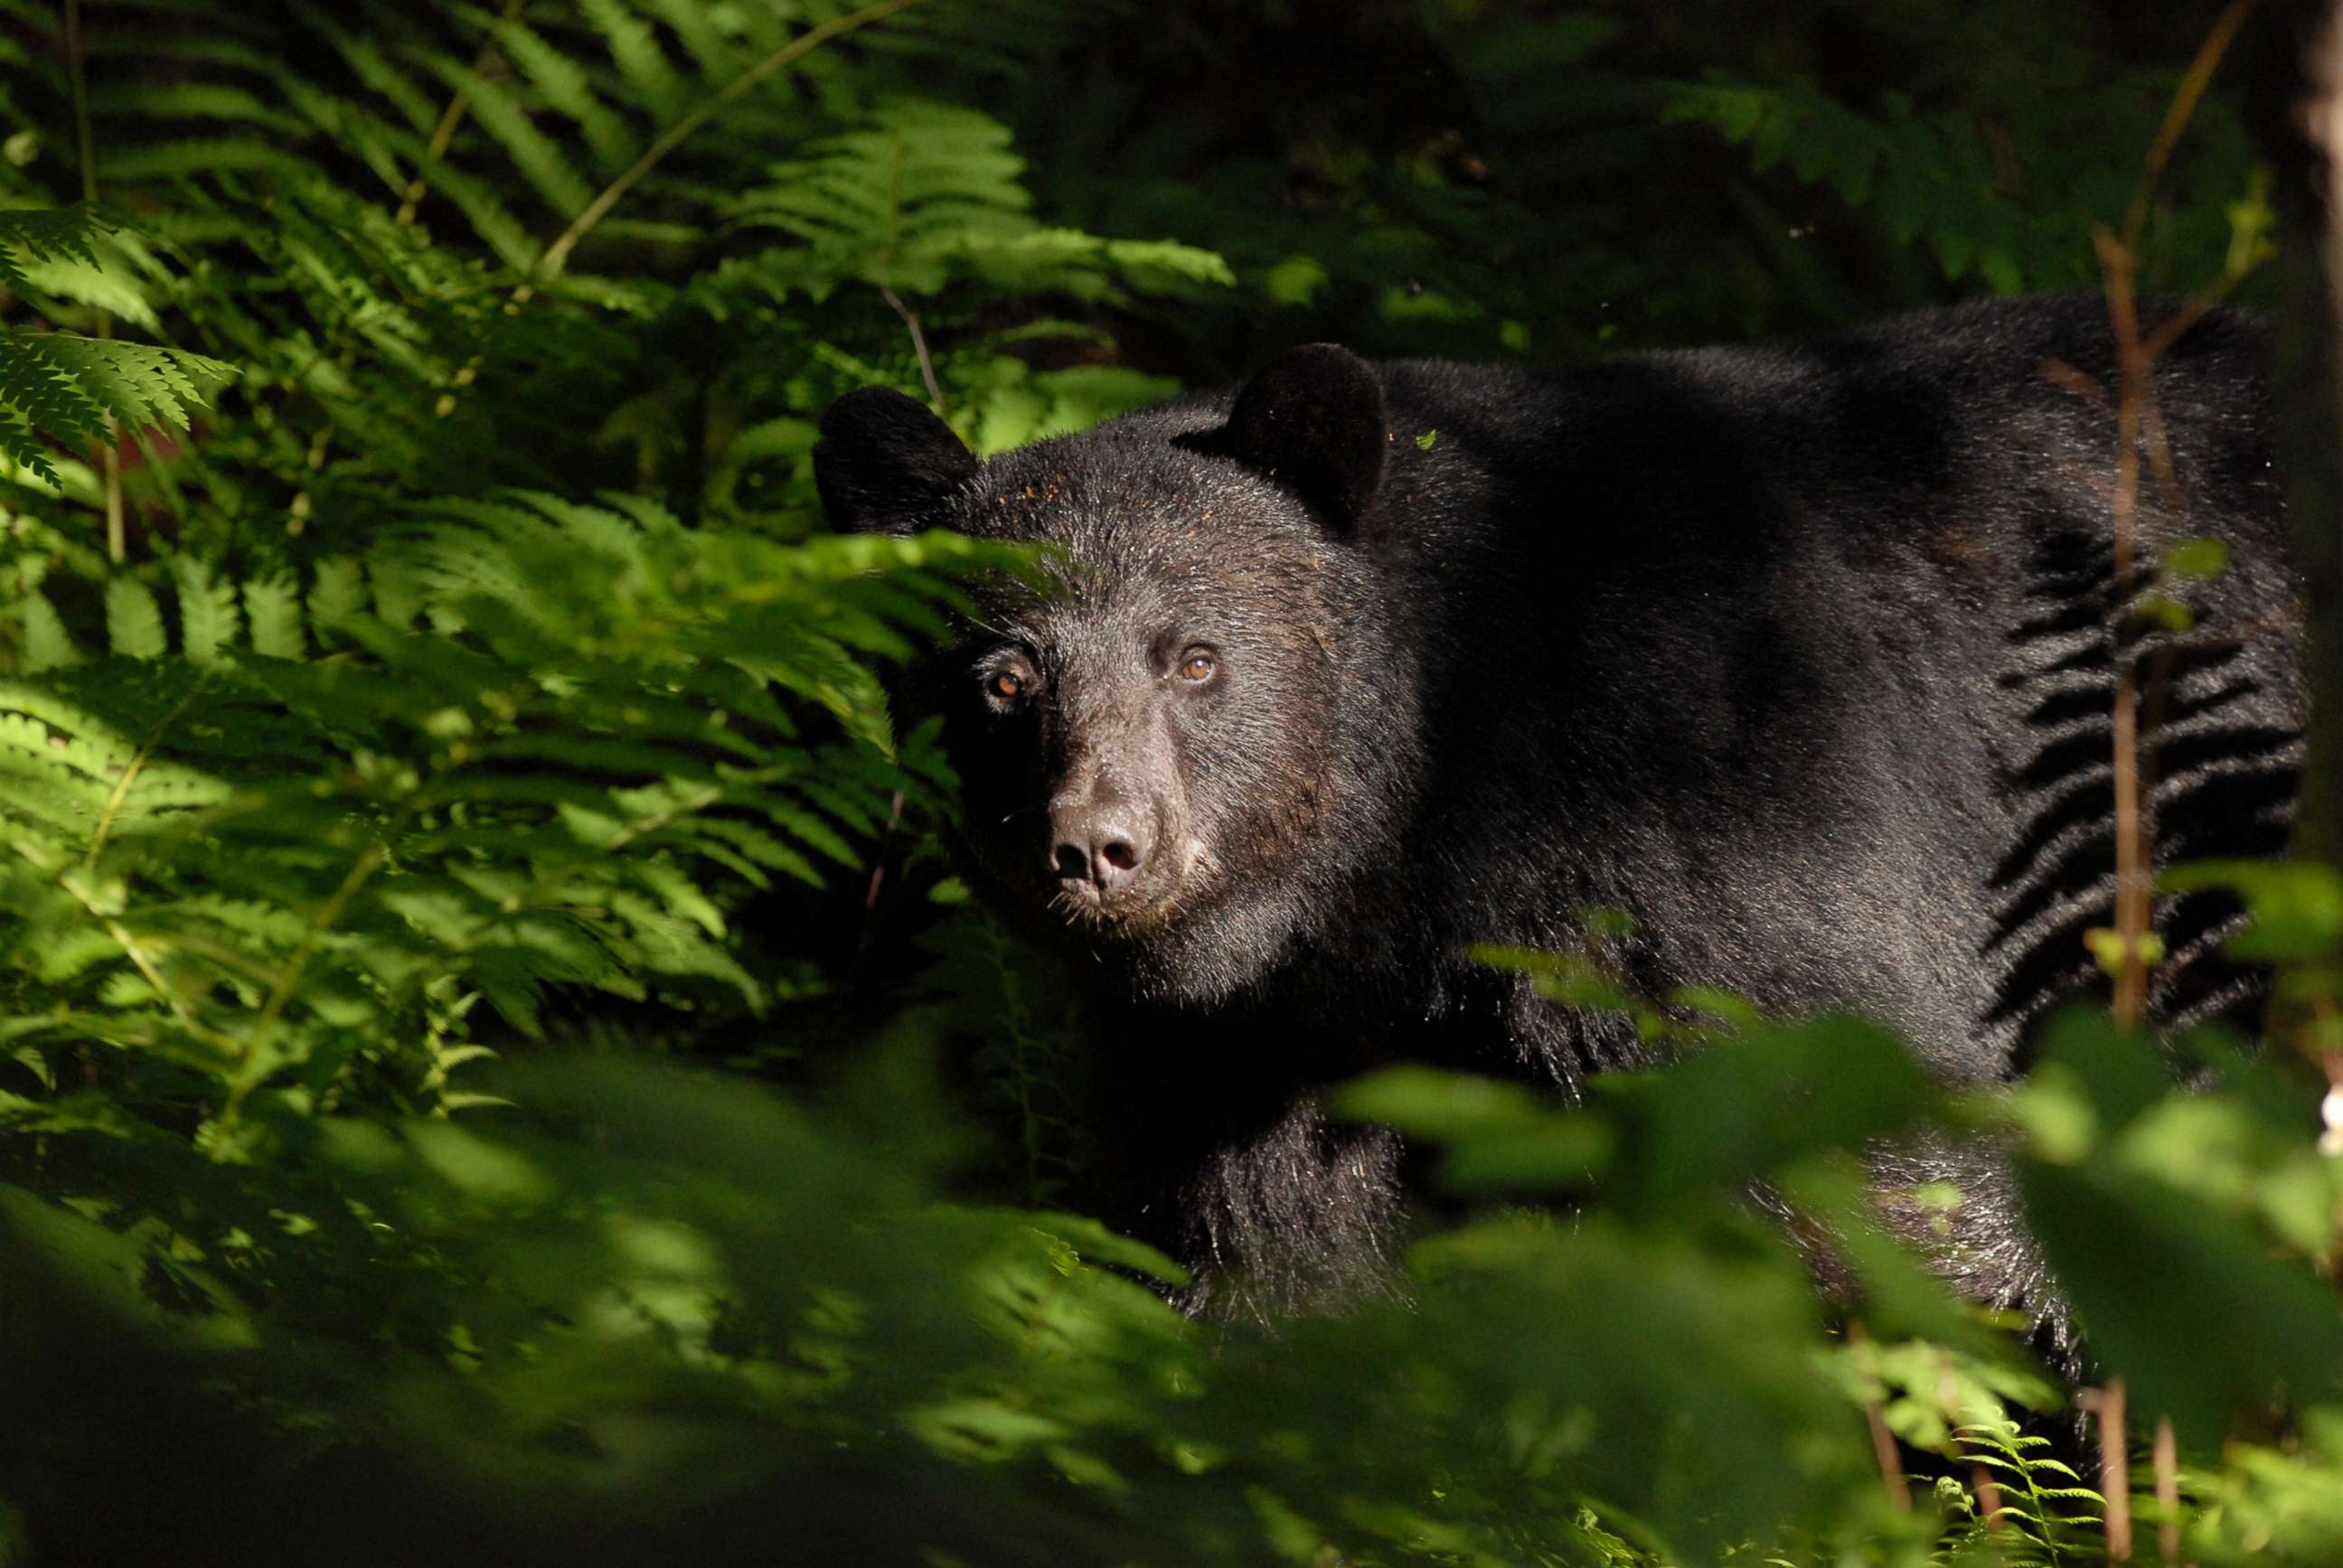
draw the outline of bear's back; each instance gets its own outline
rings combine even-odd
[[[2136,528],[2144,575],[2164,545],[2205,535],[2225,541],[2228,567],[2212,580],[2167,586],[2193,620],[2140,643],[2117,612],[2110,547],[2117,446],[2115,346],[2101,301],[2078,297],[1961,307],[1809,343],[1670,352],[1551,372],[1411,360],[1383,367],[1396,454],[1382,525],[1393,589],[1422,617],[1436,773],[1407,855],[1415,907],[1449,912],[1436,939],[1568,942],[1574,906],[1619,906],[1636,918],[1647,984],[1727,983],[1776,1008],[1853,1005],[1898,1023],[1941,1068],[1965,1078],[2006,1071],[2029,1019],[2094,979],[2082,933],[2105,920],[2112,866],[2109,718],[2117,658],[2142,656],[2163,859],[2266,854],[2281,848],[2295,789],[2303,705],[2299,594],[2268,451],[2266,334],[2248,318],[2217,311],[2193,325],[2157,363],[2155,397],[2177,498],[2143,465]],[[2209,960],[2236,906],[2212,894],[2168,901],[2158,917],[2170,952],[2152,1000],[2160,1016],[2187,1020],[2248,1000],[2254,981]]]

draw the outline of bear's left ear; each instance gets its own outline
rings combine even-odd
[[[1223,437],[1234,457],[1292,486],[1343,529],[1357,525],[1373,501],[1383,480],[1389,440],[1383,384],[1372,367],[1347,349],[1334,344],[1311,344],[1291,349],[1269,364],[1239,393]]]
[[[910,532],[934,523],[945,499],[979,471],[979,462],[945,423],[921,403],[890,387],[866,387],[840,397],[823,416],[812,455],[818,489],[834,525],[843,531]]]

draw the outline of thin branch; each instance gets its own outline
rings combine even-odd
[[[133,933],[101,904],[89,887],[76,875],[60,877],[57,883],[73,896],[96,919],[190,1036],[213,1044],[226,1054],[233,1054],[234,1043],[202,1023],[189,1010],[184,998],[168,983],[156,964]]]
[[[890,286],[880,285],[880,291],[884,299],[904,322],[908,329],[925,386],[929,393],[932,408],[940,418],[946,416],[946,404],[940,388],[919,316],[904,305]]]
[[[230,1049],[228,1040],[203,1025],[188,1009],[184,999],[169,985],[157,966],[132,933],[116,920],[109,916],[100,916],[102,925],[192,1037],[206,1040],[224,1049]],[[95,912],[98,906],[75,890],[86,906]]]
[[[2239,26],[2252,9],[2255,0],[2234,0],[2207,34],[2173,99],[2143,164],[2141,175],[2125,219],[2124,238],[2127,248],[2137,247],[2156,186]]]
[[[1884,1489],[1892,1506],[1898,1512],[1909,1513],[1912,1507],[1910,1489],[1901,1463],[1899,1452],[1877,1401],[1865,1401],[1864,1413]],[[1869,1336],[1863,1324],[1859,1321],[1849,1324],[1848,1339],[1851,1345],[1867,1348]]]
[[[260,1058],[260,1049],[291,998],[295,986],[317,944],[366,880],[388,859],[388,850],[378,841],[362,852],[335,890],[315,912],[297,945],[279,970],[259,1015],[240,1050],[241,1063],[220,1121],[233,1121],[244,1099],[257,1083],[251,1071]]]
[[[119,777],[94,827],[85,865],[95,868],[114,821],[132,785],[166,733],[209,683],[207,679],[199,681],[162,719],[137,749]]]
[[[2004,1503],[1999,1487],[1989,1470],[1984,1464],[1973,1467],[1972,1489],[1976,1497],[1984,1529],[1989,1533],[1998,1532],[2003,1526]]]
[[[2137,1024],[2144,1016],[2147,990],[2146,939],[2152,912],[2151,827],[2139,771],[2138,694],[2134,672],[2120,646],[2125,603],[2133,574],[2140,462],[2139,444],[2148,365],[2144,356],[2133,289],[2133,253],[2121,240],[2101,229],[2097,236],[2110,323],[2117,345],[2117,452],[2112,500],[2114,611],[2118,623],[2112,729],[2112,779],[2116,869],[2114,918],[2121,952],[2115,974],[2114,1009],[2125,1024]]]
[[[2107,1561],[2115,1565],[2129,1562],[2132,1556],[2133,1536],[2130,1513],[2129,1475],[2125,1427],[2126,1388],[2122,1379],[2114,1377],[2100,1390],[2084,1390],[2077,1395],[2077,1405],[2097,1417],[2099,1430],[2099,1489],[2103,1498]]]
[[[65,0],[64,20],[84,200],[95,207],[97,199],[93,127],[87,91],[85,60],[79,0]],[[110,409],[105,415],[101,464],[108,557],[116,566],[126,560],[126,522],[117,423]],[[99,307],[96,336],[101,341],[112,339],[114,324],[111,311]]]
[[[876,920],[889,858],[899,829],[905,802],[905,792],[900,789],[892,793],[888,820],[874,854],[872,869],[867,886],[856,940],[847,968],[848,985],[854,983],[871,948],[876,933]]]
[[[1912,1507],[1910,1490],[1902,1468],[1895,1440],[1876,1402],[1869,1402],[1865,1405],[1865,1414],[1884,1488],[1891,1504],[1897,1512],[1909,1513]]]
[[[644,152],[582,209],[540,258],[535,276],[515,291],[514,304],[526,302],[538,285],[549,283],[559,276],[572,250],[621,199],[670,153],[733,102],[771,75],[835,37],[885,19],[925,0],[881,0],[817,26],[763,57],[718,90],[708,101],[660,134]]]
[[[2180,1503],[2178,1488],[2177,1441],[2174,1425],[2168,1417],[2160,1417],[2156,1425],[2152,1452],[2158,1511],[2158,1541],[2160,1555],[2167,1564],[2177,1564],[2180,1553]]]
[[[2143,759],[2138,673],[2122,648],[2137,542],[2143,446],[2167,507],[2177,514],[2184,505],[2152,380],[2155,363],[2237,279],[2236,266],[2149,335],[2141,331],[2137,296],[2139,242],[2157,183],[2253,0],[2233,0],[2200,45],[2146,156],[2120,236],[2101,227],[2094,236],[2117,351],[2117,465],[2111,498],[2116,671],[2111,719],[2113,820],[2116,863],[2114,916],[2118,957],[2114,967],[2114,1011],[2125,1024],[2138,1024],[2146,1013],[2153,896],[2152,798]],[[2151,709],[2160,709],[2160,691],[2152,694]]]
[[[442,161],[468,109],[471,95],[468,87],[459,86],[451,96],[427,143],[424,158],[407,186],[394,221],[399,226],[410,226],[427,191],[424,172]],[[472,67],[475,75],[485,69],[496,51],[496,38],[493,29],[476,55]],[[499,20],[508,22],[518,17],[528,0],[508,0]]]

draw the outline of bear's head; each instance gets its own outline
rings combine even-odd
[[[911,672],[904,699],[942,718],[946,749],[963,782],[967,846],[981,879],[1088,949],[1144,999],[1191,1004],[1214,1003],[1252,985],[1355,901],[1378,864],[1414,771],[1419,695],[1405,596],[1391,588],[1393,544],[1375,525],[1393,461],[1382,383],[1372,367],[1342,348],[1321,344],[1290,351],[1234,396],[1172,404],[980,462],[925,406],[885,387],[850,393],[827,412],[814,457],[820,494],[840,528],[907,532],[936,528],[1048,547],[1041,579],[983,583],[947,645]]]

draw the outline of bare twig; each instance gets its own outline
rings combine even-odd
[[[2144,1013],[2147,985],[2145,942],[2150,919],[2152,828],[2147,820],[2139,766],[2138,702],[2135,672],[2118,643],[2117,650],[2112,719],[2112,758],[2116,865],[2114,917],[2121,954],[2115,976],[2114,1007],[2117,1017],[2129,1025],[2139,1021]],[[2114,608],[2121,622],[2133,575],[2139,480],[2140,440],[2150,367],[2139,333],[2133,287],[2133,254],[2126,243],[2103,230],[2097,235],[2109,315],[2117,347],[2117,451],[2112,505]]]
[[[401,227],[411,226],[427,189],[424,172],[442,161],[468,109],[471,95],[468,87],[459,86],[451,96],[427,143],[424,158],[407,186],[394,221]],[[493,29],[474,57],[472,70],[476,75],[487,67],[497,49]],[[499,20],[511,22],[525,9],[526,0],[508,0]]]
[[[2332,1156],[2343,1156],[2343,1050],[2329,1047],[2318,1050],[2319,1061],[2328,1087],[2321,1103],[2322,1131],[2318,1146],[2321,1152]],[[2316,998],[2311,1005],[2319,1038],[2332,1038],[2337,1031],[2336,1006],[2330,1000]]]
[[[847,967],[850,984],[858,974],[874,941],[878,911],[888,861],[897,836],[905,802],[905,793],[900,789],[892,793],[889,818],[876,851],[872,869],[867,886],[855,944]]]
[[[660,134],[643,153],[579,212],[543,254],[532,277],[516,290],[513,302],[519,305],[532,296],[535,286],[550,282],[560,275],[572,250],[621,199],[672,151],[733,102],[769,76],[833,38],[891,16],[924,0],[879,0],[875,3],[816,26],[763,57],[722,86],[706,102]]]
[[[904,791],[899,790],[892,793],[890,814],[881,840],[879,861],[874,867],[867,887],[864,907],[866,918],[876,910],[882,886],[885,854],[898,828],[905,800]]]
[[[2143,754],[2138,672],[2122,648],[2137,549],[2141,457],[2145,452],[2168,509],[2179,511],[2183,500],[2154,388],[2154,364],[2238,278],[2230,269],[2148,334],[2141,332],[2137,295],[2139,248],[2157,183],[2253,0],[2233,0],[2201,45],[2147,152],[2119,235],[2101,228],[2094,236],[2117,351],[2117,462],[2111,498],[2116,654],[2111,719],[2111,761],[2116,865],[2114,914],[2117,946],[2113,1005],[2118,1020],[2134,1026],[2145,1017],[2153,891],[2152,793]],[[2079,391],[2091,384],[2071,367],[2053,361],[2044,372],[2066,389]],[[2162,705],[2151,699],[2151,719]]]
[[[2239,26],[2253,8],[2254,0],[2233,0],[2208,33],[2175,95],[2143,165],[2139,180],[2126,216],[2125,236],[2127,246],[2136,247],[2157,183]]]
[[[2133,1546],[2127,1454],[2125,1432],[2126,1386],[2120,1378],[2113,1378],[2100,1390],[2082,1390],[2077,1396],[2077,1405],[2097,1417],[2099,1429],[2099,1489],[2103,1497],[2107,1560],[2113,1564],[2130,1561]]]
[[[1989,1533],[1998,1532],[2003,1526],[2003,1503],[1998,1485],[1986,1467],[1978,1464],[1973,1471],[1972,1488],[1976,1497],[1985,1529]]]
[[[165,716],[141,743],[121,772],[93,828],[84,865],[95,869],[115,821],[132,787],[162,739],[207,686],[208,678],[197,682]]]
[[[2097,379],[2063,359],[2053,357],[2044,361],[2039,368],[2045,378],[2062,390],[2088,400],[2102,408],[2109,408],[2111,405],[2106,387]]]
[[[233,1123],[246,1097],[260,1081],[255,1071],[261,1062],[261,1048],[289,1001],[297,983],[315,949],[363,884],[390,858],[384,842],[376,842],[363,851],[328,898],[315,910],[304,932],[282,965],[256,1020],[240,1049],[238,1070],[219,1121],[222,1125]]]
[[[918,315],[907,307],[889,286],[880,285],[880,292],[886,302],[904,322],[908,329],[925,386],[929,393],[932,408],[939,417],[945,417],[947,411]]]
[[[94,136],[86,82],[86,66],[79,0],[65,0],[64,18],[84,201],[95,206],[98,190],[94,150]],[[101,466],[108,558],[117,566],[126,559],[126,518],[117,424],[110,410],[105,415]],[[99,307],[95,336],[101,340],[111,340],[114,323],[111,311]]]
[[[1886,1425],[1878,1402],[1866,1400],[1863,1410],[1884,1488],[1892,1506],[1899,1512],[1909,1512],[1912,1506],[1911,1495],[1894,1436]],[[1848,1337],[1851,1345],[1864,1346],[1869,1338],[1864,1325],[1858,1322],[1849,1323]]]
[[[1892,1505],[1899,1512],[1909,1512],[1912,1506],[1909,1486],[1901,1466],[1900,1458],[1894,1437],[1887,1428],[1878,1405],[1875,1402],[1865,1404],[1865,1413],[1884,1488]]]
[[[2177,1442],[2174,1425],[2168,1417],[2159,1417],[2156,1425],[2152,1452],[2158,1511],[2158,1541],[2160,1555],[2167,1564],[2177,1564],[2180,1551],[2179,1504]]]

